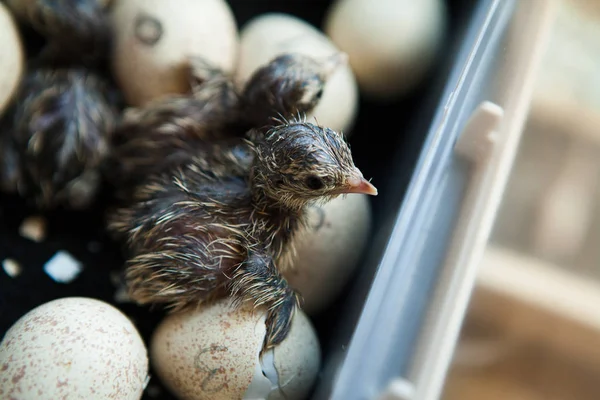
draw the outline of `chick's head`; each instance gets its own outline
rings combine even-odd
[[[377,194],[376,188],[365,179],[361,171],[355,166],[350,149],[342,134],[331,129],[300,120],[284,122],[267,131],[254,145],[256,154],[252,172],[253,185],[268,197],[290,208],[300,208],[310,203],[325,202],[339,195],[351,193]]]

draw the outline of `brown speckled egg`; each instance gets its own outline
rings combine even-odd
[[[24,66],[24,51],[22,41],[15,21],[12,15],[4,4],[0,2],[0,72],[0,111],[1,115],[15,93],[23,74]]]
[[[306,316],[300,311],[295,315],[290,333],[280,345],[260,356],[266,330],[264,310],[252,311],[250,307],[237,308],[233,306],[230,299],[222,299],[212,304],[167,316],[157,328],[153,336],[150,351],[152,365],[159,379],[179,399],[208,399],[212,400],[247,399],[276,399],[299,400],[304,399],[314,383],[320,364],[320,347],[314,329]]]
[[[5,399],[101,399],[140,399],[147,379],[148,360],[145,346],[135,327],[127,317],[114,307],[104,302],[90,298],[70,297],[51,301],[35,308],[23,316],[9,329],[0,345],[0,398]]]
[[[170,94],[183,94],[191,91],[188,76],[191,58],[197,57],[226,73],[231,73],[234,69],[238,46],[238,37],[237,26],[233,13],[225,0],[114,0],[111,13],[113,32],[113,42],[112,69],[128,103],[133,106],[142,106],[154,99]]]
[[[297,258],[293,268],[283,272],[290,285],[300,293],[303,299],[303,310],[309,315],[313,315],[323,310],[334,301],[353,274],[365,250],[371,229],[371,210],[368,196],[361,194],[350,194],[345,197],[339,197],[321,206],[315,206],[309,209],[309,221],[307,230],[297,237]]]

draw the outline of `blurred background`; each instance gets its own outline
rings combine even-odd
[[[514,400],[563,399],[600,399],[600,191],[600,3],[592,0],[561,0],[559,4],[536,81],[534,94],[516,157],[498,214],[478,272],[477,282],[444,390],[443,400],[508,399]]]

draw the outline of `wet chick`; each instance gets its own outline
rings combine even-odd
[[[237,106],[238,96],[230,79],[218,69],[212,67],[201,59],[197,58],[192,60],[188,74],[190,85],[193,95],[173,95],[156,99],[139,108],[127,109],[122,119],[115,130],[111,144],[111,153],[104,172],[107,179],[113,186],[118,198],[125,198],[132,185],[142,180],[149,175],[182,165],[193,157],[207,141],[213,141],[225,137]]]
[[[230,110],[237,106],[238,100],[238,94],[236,90],[231,76],[220,68],[212,64],[202,57],[198,56],[194,56],[189,58],[189,64],[186,71],[192,97],[199,100],[216,102],[218,107],[224,110]]]
[[[230,78],[198,57],[191,60],[189,75],[193,96],[175,95],[155,100],[142,108],[129,110],[115,132],[111,153],[111,160],[107,167],[106,175],[116,188],[116,193],[120,193],[120,188],[130,189],[131,185],[151,174],[182,165],[198,152],[207,139],[216,140],[227,138],[242,137],[250,128],[270,126],[276,117],[288,118],[294,115],[310,112],[317,105],[328,77],[346,58],[339,54],[317,61],[299,54],[287,54],[275,58],[254,74],[241,94],[237,93]]]
[[[35,200],[37,206],[45,209],[60,206],[77,209],[86,207],[93,201],[101,181],[100,167],[109,150],[109,137],[115,125],[119,113],[112,103],[111,91],[102,80],[84,69],[33,69],[27,73],[11,106],[3,117],[2,128],[3,157],[19,158],[8,164],[5,159],[1,173],[7,183],[13,182],[21,195]]]
[[[295,53],[287,53],[276,57],[264,66],[255,71],[243,88],[239,105],[239,118],[245,124],[245,128],[263,127],[273,124],[276,119],[309,114],[317,105],[322,96],[327,81],[336,70],[347,62],[347,54],[338,52],[328,57],[317,59]]]
[[[268,307],[266,349],[280,343],[287,335],[299,299],[279,272],[292,265],[295,252],[290,243],[305,222],[307,207],[314,203],[325,202],[337,196],[349,193],[377,194],[376,190],[355,166],[349,148],[341,133],[300,120],[290,120],[275,126],[241,145],[206,152],[174,172],[154,175],[136,189],[134,202],[113,212],[109,220],[109,231],[123,238],[129,250],[126,272],[130,296],[140,304],[165,304],[174,311],[230,294],[238,302],[247,302]]]
[[[7,0],[7,4],[19,20],[39,34],[46,40],[46,45],[39,57],[42,60],[55,63],[68,63],[77,62],[91,65],[107,57],[111,40],[110,25],[107,10],[110,0]]]

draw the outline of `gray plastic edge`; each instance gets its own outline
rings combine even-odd
[[[451,152],[460,130],[456,126],[470,110],[465,111],[460,103],[472,89],[473,76],[477,74],[481,59],[494,32],[493,26],[500,7],[509,7],[514,1],[486,0],[480,2],[471,22],[464,45],[461,49],[460,56],[447,84],[442,100],[427,136],[423,149],[393,230],[353,336],[343,363],[335,381],[331,399],[361,399],[372,398],[385,388],[371,385],[377,380],[378,371],[386,367],[377,353],[386,350],[385,344],[390,342],[390,338],[377,337],[373,327],[377,324],[385,324],[391,319],[381,311],[384,303],[392,301],[398,306],[398,315],[392,319],[397,320],[400,314],[411,312],[407,308],[406,295],[408,291],[406,284],[411,281],[410,276],[413,272],[410,267],[411,244],[415,244],[415,239],[408,240],[411,235],[415,235],[420,229],[420,221],[428,214],[435,212],[437,189],[430,184],[435,181],[443,167],[439,162]],[[396,268],[399,263],[409,267],[401,269]]]

